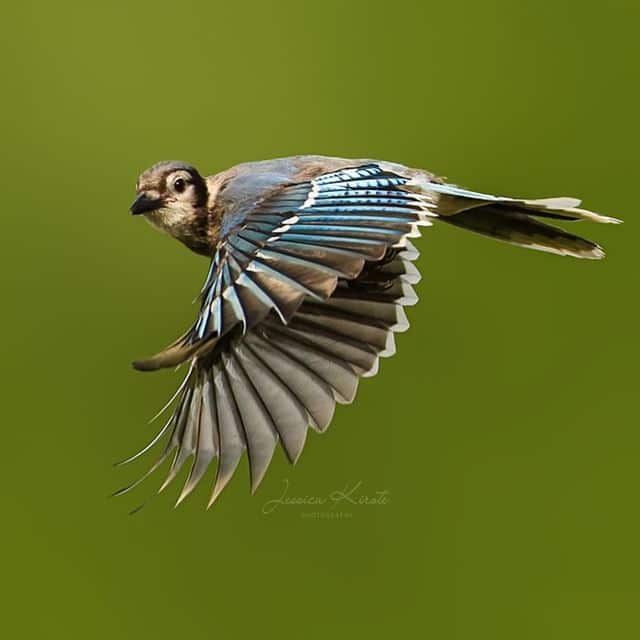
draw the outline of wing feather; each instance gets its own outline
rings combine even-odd
[[[259,487],[279,440],[290,462],[294,463],[302,452],[309,426],[322,433],[332,420],[336,404],[353,402],[360,377],[376,374],[379,358],[394,353],[393,333],[409,327],[402,306],[416,301],[410,285],[420,278],[411,262],[418,254],[406,237],[414,235],[417,225],[429,224],[424,196],[402,190],[407,179],[387,172],[375,164],[328,174],[287,188],[258,204],[234,226],[227,223],[202,291],[199,317],[192,331],[174,345],[173,353],[148,361],[153,364],[179,360],[180,350],[188,350],[194,362],[177,400],[176,410],[165,430],[172,429],[166,446],[154,469],[175,453],[161,491],[173,481],[189,458],[194,459],[176,504],[189,496],[217,457],[217,468],[209,505],[213,504],[230,480],[245,449],[248,455],[252,492]],[[162,440],[158,436],[144,451]]]

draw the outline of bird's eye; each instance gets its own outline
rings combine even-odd
[[[186,181],[182,178],[178,178],[174,181],[173,186],[176,192],[180,193],[184,192],[184,191],[186,187]]]

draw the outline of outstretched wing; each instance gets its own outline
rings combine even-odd
[[[229,211],[223,220],[222,235],[201,293],[201,307],[196,323],[182,338],[158,355],[133,364],[142,371],[174,366],[213,347],[222,336],[240,325],[243,334],[273,312],[286,324],[305,298],[323,300],[330,297],[340,279],[352,280],[361,272],[365,263],[382,259],[389,247],[401,247],[407,237],[419,236],[417,226],[430,224],[432,192],[409,192],[403,188],[410,180],[374,164],[327,173],[307,182],[286,186],[245,211]]]
[[[389,247],[401,246],[405,237],[418,235],[417,226],[428,224],[425,196],[404,191],[402,187],[408,180],[374,164],[327,174],[305,183],[290,186],[260,203],[248,213],[242,224],[228,229],[223,228],[224,238],[217,251],[205,286],[201,311],[190,340],[196,342],[225,334],[239,323],[245,332],[261,321],[272,311],[286,324],[305,298],[324,300],[331,296],[340,279],[353,280],[362,270],[365,262],[382,260]]]
[[[194,327],[172,347],[171,356],[144,368],[156,368],[191,358],[190,370],[177,396],[177,408],[159,435],[131,462],[170,432],[164,452],[141,481],[174,453],[169,474],[161,489],[168,485],[191,456],[194,460],[179,502],[191,492],[215,458],[219,458],[211,505],[229,480],[246,448],[249,457],[252,491],[259,486],[279,439],[290,461],[295,462],[302,451],[308,426],[323,432],[331,420],[336,403],[352,402],[359,378],[376,374],[379,358],[394,353],[393,333],[409,328],[402,306],[418,301],[411,287],[420,277],[412,262],[418,255],[408,238],[417,235],[419,225],[430,225],[429,197],[402,189],[409,179],[370,164],[325,174],[307,182],[291,185],[263,200],[224,230],[204,287],[200,312]],[[125,492],[137,485],[139,481],[119,492]]]

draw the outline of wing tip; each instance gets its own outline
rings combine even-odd
[[[207,504],[206,509],[207,511],[211,509],[215,503],[225,487],[227,483],[228,479],[223,482],[219,482],[217,478],[210,498]]]

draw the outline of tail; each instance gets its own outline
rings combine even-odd
[[[601,259],[605,257],[605,252],[599,245],[589,240],[567,232],[558,227],[540,222],[523,210],[503,210],[494,206],[485,206],[443,218],[443,220],[455,226],[519,246],[556,254],[586,259]]]
[[[605,216],[580,208],[580,200],[564,197],[533,200],[525,200],[494,196],[470,191],[448,184],[438,184],[419,179],[410,184],[411,189],[432,197],[436,202],[435,211],[442,220],[452,225],[503,241],[520,246],[556,254],[588,259],[602,259],[606,253],[598,244],[550,224],[541,222],[538,218],[572,221],[587,220],[600,223],[620,224],[621,220]]]

